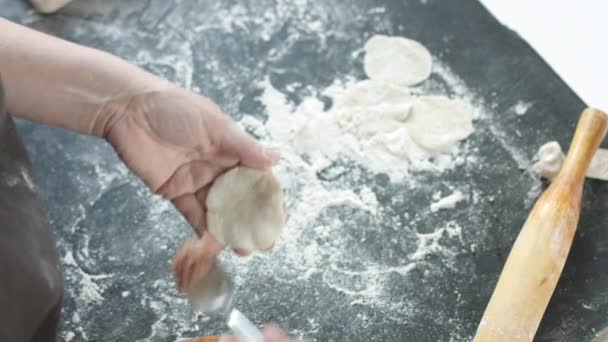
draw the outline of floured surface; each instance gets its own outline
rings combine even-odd
[[[357,80],[337,81],[319,94],[331,100],[334,105],[326,111],[319,97],[306,97],[298,107],[288,101],[286,94],[280,92],[267,80],[262,83],[264,90],[261,99],[269,116],[265,129],[262,122],[255,122],[248,116],[243,125],[254,125],[249,128],[282,150],[286,146],[294,149],[296,153],[308,156],[311,167],[321,170],[341,157],[354,161],[375,172],[387,174],[393,182],[403,181],[411,170],[434,170],[439,172],[463,163],[454,156],[460,143],[474,132],[472,124],[473,106],[463,99],[451,99],[444,96],[412,96],[408,88],[384,82],[369,80]]]
[[[432,212],[436,212],[443,209],[451,209],[455,208],[457,204],[465,199],[464,194],[458,190],[445,197],[439,199],[435,202],[431,203],[430,208]]]
[[[410,97],[441,95],[464,99],[476,108],[475,133],[452,151],[397,179],[400,164],[381,170],[366,154],[324,159],[294,150],[298,144],[283,144],[284,159],[276,171],[286,189],[289,219],[285,233],[273,252],[243,259],[226,253],[222,259],[236,275],[236,306],[255,323],[275,321],[316,341],[402,341],[405,335],[416,341],[470,341],[510,246],[538,192],[531,191],[537,181],[517,168],[530,162],[539,145],[556,137],[565,146],[582,105],[525,44],[497,25],[477,2],[358,1],[356,5],[337,2],[260,0],[254,4],[240,1],[181,1],[143,2],[138,0],[76,1],[61,16],[40,18],[25,11],[19,1],[0,0],[7,16],[21,19],[37,28],[113,52],[164,77],[213,98],[252,134],[270,141],[272,116],[265,93],[275,91],[274,103],[294,120],[307,99],[316,113],[331,109],[335,98],[322,92],[364,79],[363,45],[375,33],[405,36],[425,42],[435,59],[430,80],[410,90]],[[153,196],[121,165],[107,145],[93,139],[27,123],[19,125],[34,159],[37,181],[47,197],[51,218],[66,271],[67,290],[60,341],[146,341],[175,342],[178,338],[224,332],[226,324],[217,317],[193,315],[185,299],[178,295],[167,263],[191,231],[170,204]],[[602,260],[607,260],[604,209],[589,203],[608,203],[605,188],[588,185],[581,228],[565,273],[539,337],[542,341],[587,339],[608,317],[608,280]],[[452,209],[430,212],[434,194],[450,195],[458,189],[467,197]],[[365,135],[365,127],[353,125],[346,131]],[[518,100],[530,108],[518,116]]]

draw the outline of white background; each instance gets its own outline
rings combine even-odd
[[[601,109],[608,112],[608,0],[480,0],[484,5],[504,24],[518,33],[536,50],[587,105]]]

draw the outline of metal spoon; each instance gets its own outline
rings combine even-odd
[[[196,310],[208,313],[219,313],[226,319],[228,327],[238,336],[242,342],[263,342],[263,333],[239,311],[233,308],[233,301],[235,290],[234,281],[219,263],[215,262],[210,271],[206,276],[198,281],[188,294],[191,303]]]

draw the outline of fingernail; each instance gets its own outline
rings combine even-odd
[[[262,147],[262,154],[267,158],[270,160],[272,165],[276,165],[279,161],[281,157],[279,152],[275,149],[268,147]]]
[[[249,251],[244,249],[237,248],[233,250],[238,256],[242,256],[243,257],[248,256],[252,254],[253,253]]]

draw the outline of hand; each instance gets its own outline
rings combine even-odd
[[[277,327],[272,325],[269,325],[264,328],[263,332],[264,336],[264,342],[303,342],[303,339],[293,339],[287,336],[282,330]],[[218,342],[238,342],[241,340],[237,337],[233,336],[223,336]]]
[[[264,148],[242,130],[210,100],[182,89],[171,88],[120,99],[108,104],[104,112],[110,113],[103,135],[110,142],[124,162],[155,192],[170,200],[185,217],[201,240],[196,243],[187,243],[180,251],[174,265],[178,279],[190,280],[206,274],[215,256],[224,247],[207,232],[205,201],[210,187],[215,178],[228,169],[238,164],[260,169],[269,168],[278,158],[278,154]],[[180,288],[188,287],[190,281],[178,281]],[[244,255],[249,251],[236,251]]]

